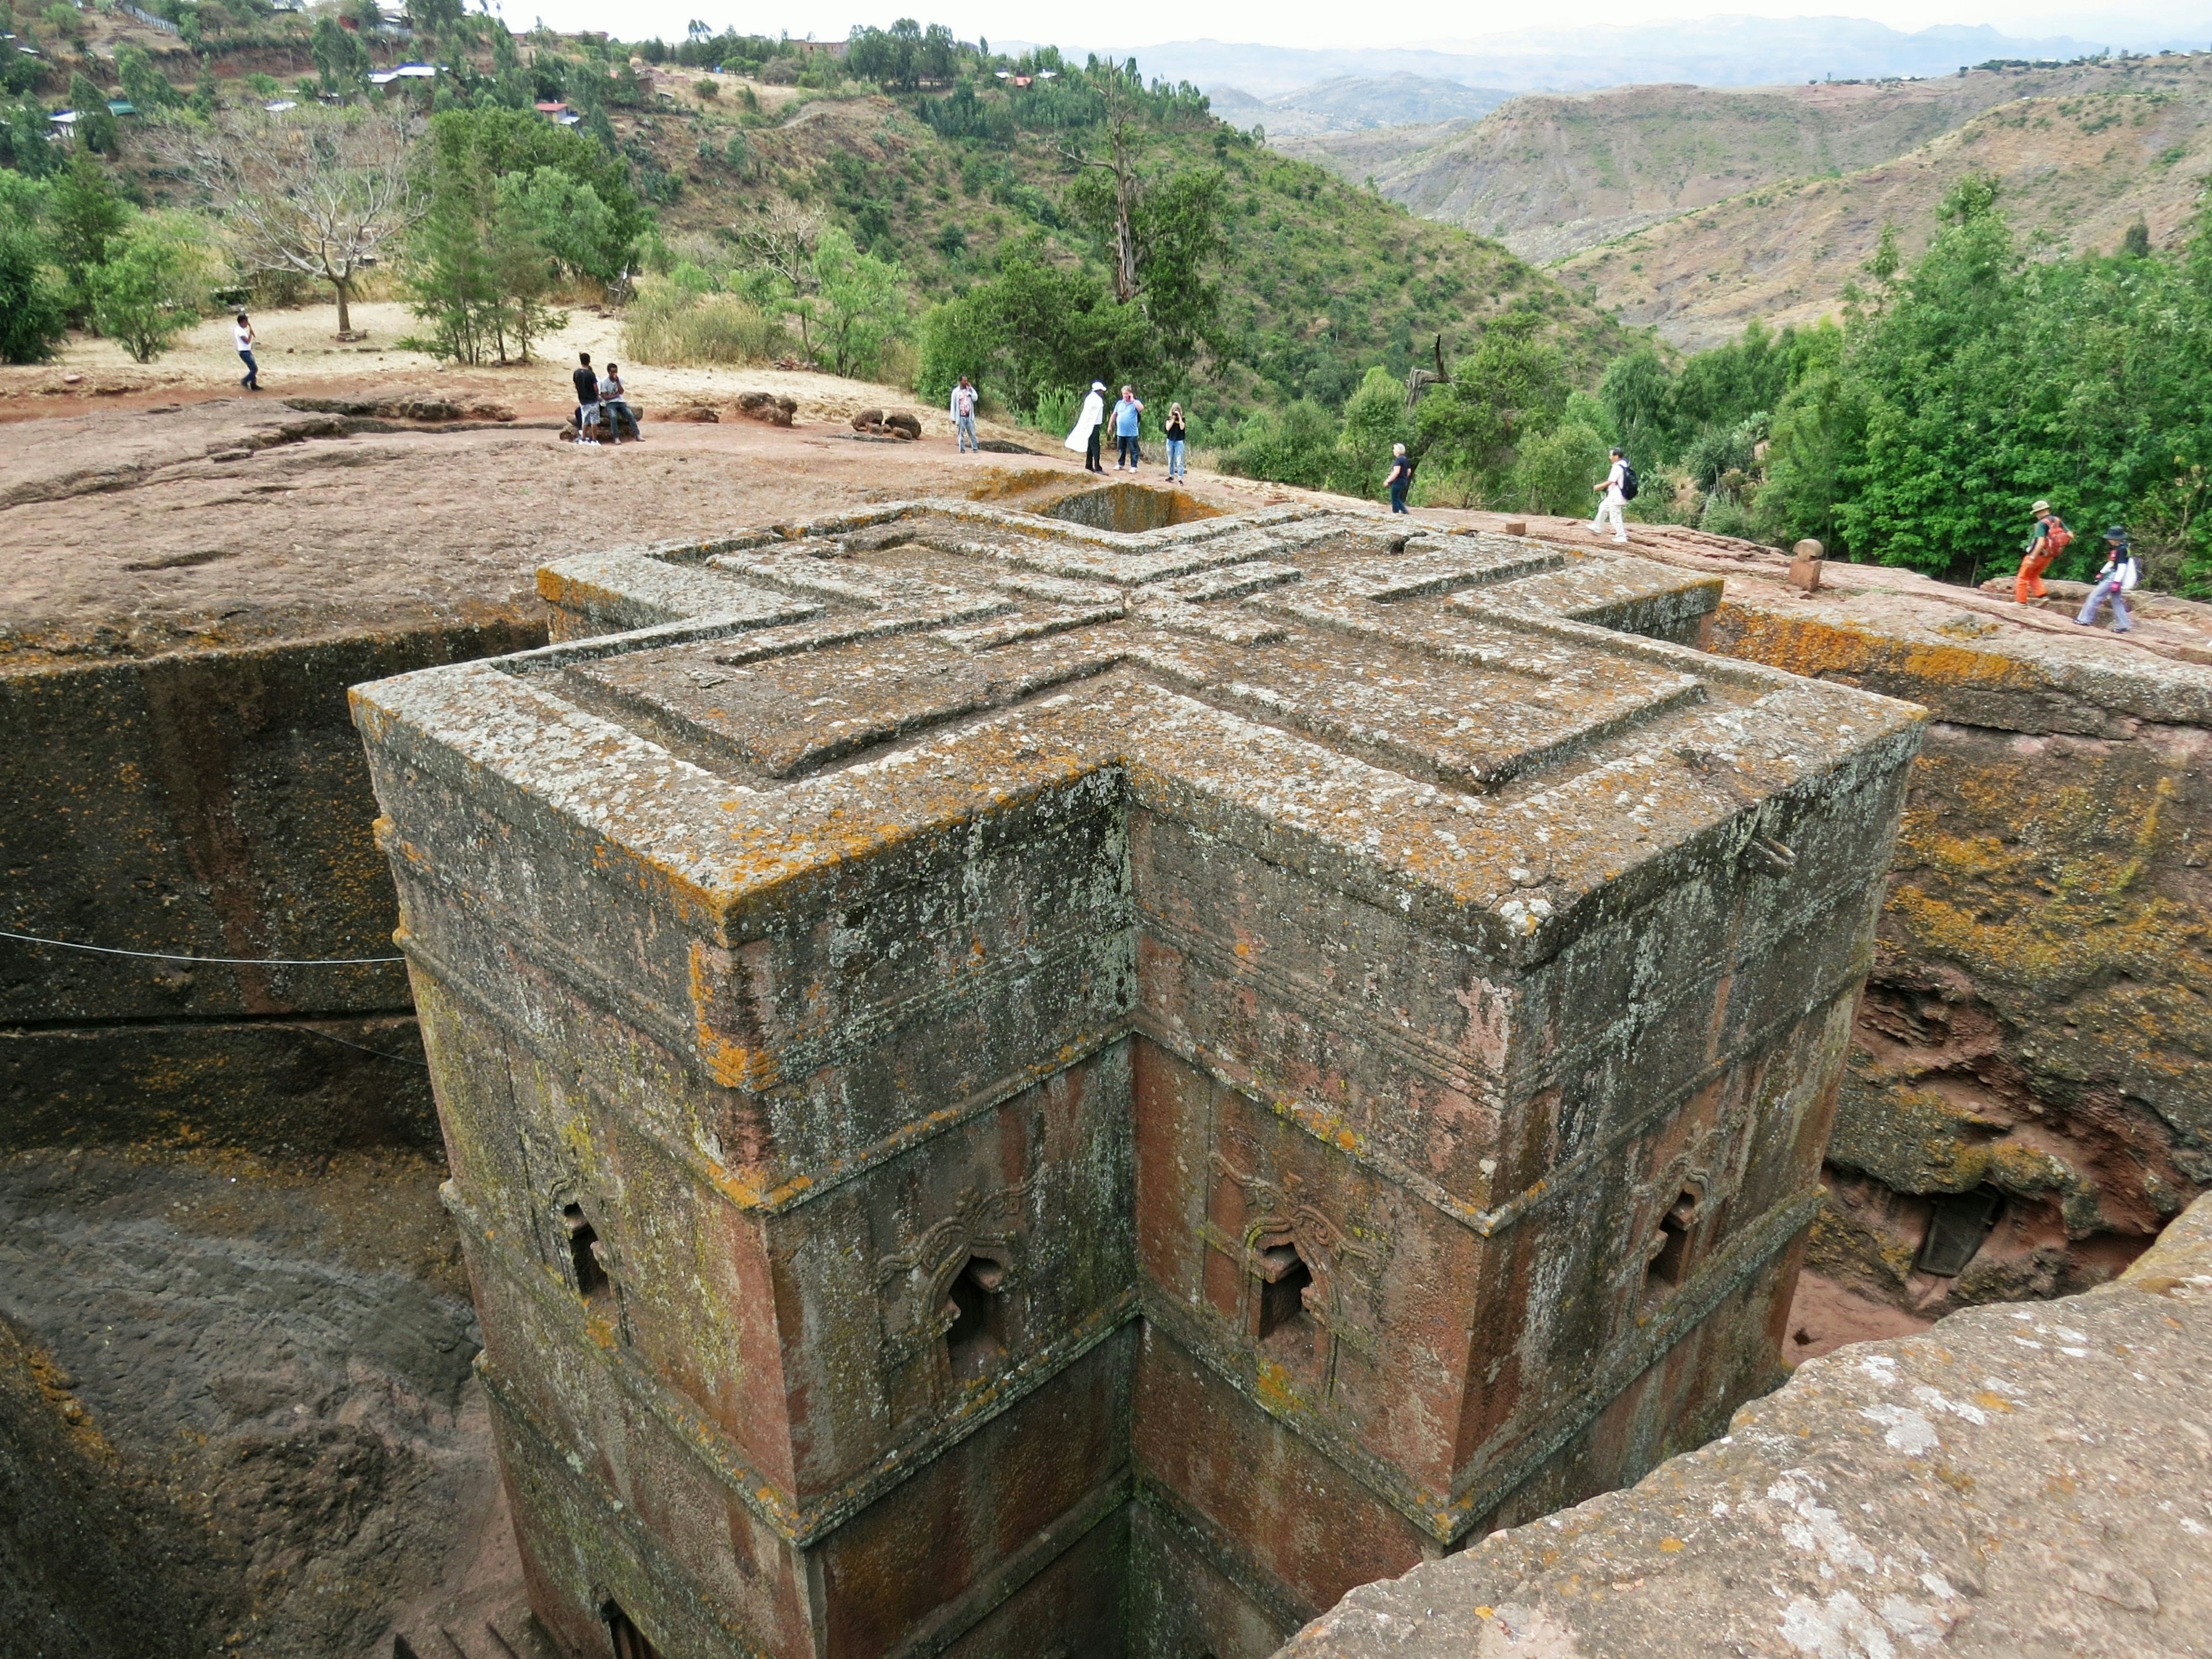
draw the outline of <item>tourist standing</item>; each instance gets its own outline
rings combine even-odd
[[[980,452],[975,426],[976,392],[968,375],[962,375],[951,394],[950,410],[955,424],[957,453]]]
[[[1610,451],[1610,465],[1606,482],[1592,486],[1601,495],[1597,511],[1588,528],[1595,535],[1609,520],[1614,531],[1613,540],[1618,544],[1626,544],[1630,539],[1626,529],[1624,512],[1629,470],[1623,450],[1616,447]]]
[[[244,389],[258,391],[258,368],[253,351],[256,337],[246,313],[241,311],[236,313],[234,326],[234,337],[236,350],[246,371],[240,383]]]
[[[1134,473],[1141,459],[1139,446],[1141,411],[1145,406],[1136,398],[1131,386],[1125,385],[1115,409],[1115,428],[1117,442],[1117,471],[1126,471]]]
[[[1185,481],[1186,428],[1184,416],[1179,403],[1171,404],[1164,430],[1168,458],[1168,477],[1170,482]]]
[[[590,434],[599,425],[599,376],[592,368],[589,352],[579,353],[579,367],[572,372],[572,383],[577,400],[575,419],[577,442],[592,443],[597,441]]]
[[[2047,500],[2038,500],[2033,505],[2034,521],[2025,556],[2016,576],[2014,596],[2017,604],[2027,605],[2045,597],[2047,592],[2042,577],[2054,559],[2071,544],[2072,533],[2060,520]]]
[[[1386,479],[1389,489],[1391,513],[1402,515],[1408,512],[1407,499],[1414,470],[1414,465],[1403,441],[1394,444],[1392,464]]]
[[[1105,416],[1105,387],[1103,382],[1095,380],[1083,404],[1076,422],[1065,441],[1066,448],[1084,453],[1085,471],[1102,473],[1101,440]]]
[[[2097,580],[2075,620],[2081,625],[2093,625],[2102,605],[2109,599],[2114,611],[2113,632],[2130,632],[2132,622],[2123,596],[2134,589],[2139,579],[2139,568],[2129,544],[2124,526],[2114,526],[2105,532],[2108,548],[2106,560]]]

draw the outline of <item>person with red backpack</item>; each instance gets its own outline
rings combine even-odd
[[[2033,505],[2035,521],[2027,548],[2015,580],[2014,602],[2025,605],[2045,597],[2046,591],[2042,576],[2055,559],[2071,544],[2073,534],[2052,510],[2048,500],[2038,500]]]

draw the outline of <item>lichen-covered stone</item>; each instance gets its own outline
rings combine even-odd
[[[1821,1269],[1926,1313],[1983,1300],[2060,1295],[2106,1280],[2212,1177],[2212,969],[2207,957],[2212,845],[2212,672],[2171,627],[2141,646],[1900,574],[1832,566],[1820,593],[1789,592],[1774,559],[1732,576],[1711,639],[1720,652],[1910,699],[1936,714],[1911,784],[1831,1154],[1835,1200],[1814,1235],[1813,1260]],[[1980,1189],[2002,1199],[1994,1229],[1961,1273],[1927,1273],[1920,1249],[1937,1198]],[[2160,615],[2201,642],[2212,608],[2160,598]]]
[[[1919,711],[1696,651],[1718,584],[1636,561],[1297,507],[1120,532],[934,500],[726,538],[566,559],[544,573],[560,644],[357,688],[486,1343],[484,1364],[538,1616],[581,1649],[611,1602],[669,1655],[1039,1652],[1259,1654],[1351,1586],[1637,1474],[1770,1383]]]
[[[1739,1411],[1727,1438],[1661,1466],[1636,1486],[1484,1540],[1464,1553],[1355,1591],[1284,1649],[1282,1659],[1677,1659],[1686,1654],[1735,1654],[1762,1659],[1884,1659],[1923,1652],[2002,1659],[2212,1653],[2212,1197],[2198,1200],[2115,1285],[2055,1303],[1962,1310],[1918,1337],[1850,1346],[1802,1366],[1786,1388]]]

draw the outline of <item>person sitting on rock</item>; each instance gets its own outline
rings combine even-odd
[[[642,441],[635,415],[625,400],[624,390],[618,374],[618,365],[610,362],[598,384],[599,405],[607,441],[619,442],[623,425],[627,423],[633,441]]]

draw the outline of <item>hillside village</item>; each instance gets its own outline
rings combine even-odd
[[[1400,1659],[2195,1653],[2212,1620],[2212,52],[2050,52],[1984,27],[1723,17],[1622,32],[1666,76],[1617,84],[1551,31],[1399,49],[1183,41],[1116,57],[902,17],[818,40],[766,25],[523,30],[456,0],[0,0],[0,1656],[46,1659]],[[1770,78],[1827,53],[1868,73]]]

